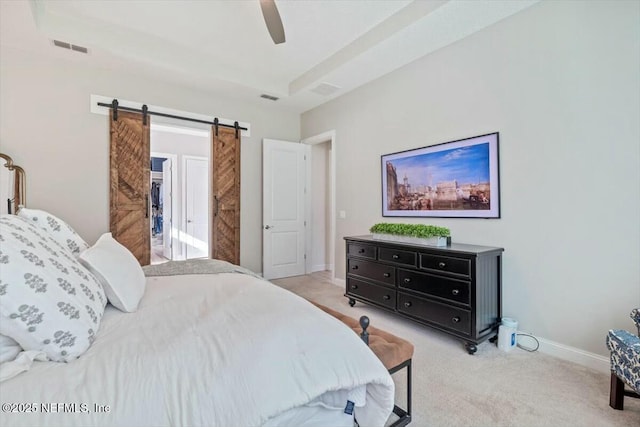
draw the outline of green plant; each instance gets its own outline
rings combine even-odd
[[[430,225],[414,224],[403,224],[383,223],[379,223],[374,225],[370,228],[370,232],[374,233],[387,234],[401,235],[426,238],[433,237],[450,237],[450,232],[449,228]]]

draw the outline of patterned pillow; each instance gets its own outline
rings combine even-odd
[[[34,226],[31,221],[12,215],[0,215],[0,268],[2,272],[0,279],[0,333],[14,339],[25,350],[40,350],[45,352],[51,361],[69,361],[76,358],[89,348],[99,327],[106,303],[106,296],[97,279],[68,251],[53,238]]]
[[[47,232],[61,245],[69,250],[76,257],[83,251],[90,247],[77,233],[73,228],[64,221],[50,213],[42,210],[35,209],[21,208],[18,212],[18,216],[25,218],[31,221],[39,228]]]

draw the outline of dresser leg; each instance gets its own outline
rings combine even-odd
[[[494,336],[490,338],[489,337],[489,342],[494,343],[497,341],[498,337],[498,335],[496,335]]]
[[[465,343],[465,347],[469,354],[472,355],[477,351],[477,347],[475,344],[466,342],[468,343]]]
[[[349,298],[349,305],[352,307],[354,307],[356,303],[356,300],[351,298]]]

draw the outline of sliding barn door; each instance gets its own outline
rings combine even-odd
[[[150,169],[150,139],[149,116],[143,125],[143,114],[118,111],[117,120],[112,120],[113,112],[111,113],[110,124],[110,230],[114,238],[124,246],[129,249],[142,265],[148,265],[150,261],[150,230],[149,207]]]
[[[236,264],[240,263],[240,132],[236,135],[236,130],[231,128],[217,127],[212,127],[212,186],[213,204],[212,208],[211,249],[212,258],[224,260]]]

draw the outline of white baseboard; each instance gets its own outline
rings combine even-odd
[[[329,265],[325,264],[320,264],[318,265],[313,265],[311,268],[311,272],[313,272],[324,271],[329,270]]]
[[[540,344],[539,351],[546,354],[565,360],[579,364],[583,366],[591,368],[604,373],[610,373],[610,362],[608,358],[604,356],[589,352],[573,347],[545,339],[536,337]]]

